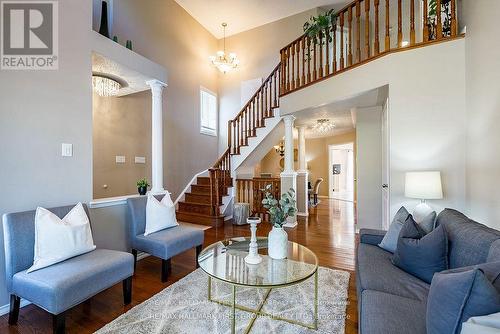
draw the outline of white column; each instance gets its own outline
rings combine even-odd
[[[151,80],[146,83],[151,87],[152,97],[152,157],[151,161],[152,169],[152,184],[151,193],[160,193],[164,192],[163,183],[163,127],[162,94],[163,88],[167,86],[165,83],[157,80]]]
[[[308,216],[308,189],[307,185],[308,179],[308,173],[306,163],[306,153],[305,134],[306,126],[299,126],[298,129],[298,149],[299,169],[297,172],[297,215],[304,216]]]
[[[295,117],[291,115],[283,116],[283,120],[285,125],[285,144],[284,142],[285,147],[284,166],[284,173],[294,173],[294,151],[293,128]]]
[[[284,170],[281,174],[281,193],[283,194],[292,189],[297,193],[297,174],[294,170],[294,150],[293,127],[295,117],[291,115],[288,115],[283,117],[285,128],[285,137],[284,144],[285,148],[284,165]],[[286,226],[284,227],[294,227],[296,224],[296,217],[290,217]]]

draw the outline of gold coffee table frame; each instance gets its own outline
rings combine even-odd
[[[282,284],[263,284],[259,285],[238,283],[223,279],[206,270],[201,266],[202,270],[208,275],[208,300],[225,306],[231,307],[231,318],[232,322],[231,327],[231,333],[236,333],[236,309],[254,314],[244,332],[246,334],[248,334],[252,328],[257,316],[261,316],[268,317],[275,320],[283,321],[310,329],[314,330],[318,330],[318,261],[316,255],[308,249],[314,257],[316,262],[315,267],[310,274],[306,275],[295,281]],[[312,324],[305,323],[295,320],[286,318],[262,311],[263,308],[273,288],[274,289],[288,287],[302,283],[312,277],[314,275],[314,319]],[[236,295],[237,287],[249,287],[267,290],[262,301],[261,301],[256,310],[254,309],[237,304],[236,299]],[[231,285],[232,291],[231,302],[226,302],[212,298],[212,278],[224,283]],[[216,243],[206,247],[200,254],[201,258],[207,249],[215,247]],[[261,240],[268,239],[266,238],[258,238]],[[289,243],[296,244],[296,243],[288,241]],[[299,245],[302,247],[307,248],[305,246]]]

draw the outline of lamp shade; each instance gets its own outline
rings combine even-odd
[[[441,176],[439,171],[426,171],[424,172],[407,172],[405,178],[405,196],[410,198],[423,199],[442,199],[443,197],[441,180]]]

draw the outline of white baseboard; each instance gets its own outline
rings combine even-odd
[[[10,304],[7,304],[0,307],[0,316],[4,315],[9,313],[10,308]],[[20,308],[21,308],[30,304],[32,303],[24,299],[21,299],[20,304]]]
[[[150,256],[150,254],[143,252],[138,252],[137,259],[138,261]]]

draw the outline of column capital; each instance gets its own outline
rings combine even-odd
[[[149,87],[150,85],[151,90],[158,90],[159,88],[160,92],[163,88],[168,86],[167,84],[159,80],[153,79],[154,80],[150,80],[146,81],[146,83]]]
[[[293,123],[296,118],[292,115],[286,115],[282,117],[283,120],[286,126],[293,126]]]

